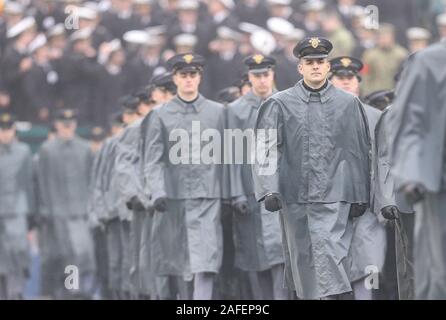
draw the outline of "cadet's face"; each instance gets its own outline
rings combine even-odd
[[[27,45],[35,38],[36,34],[35,28],[31,28],[25,31],[24,31],[20,37],[21,40],[23,40],[23,43],[27,44]]]
[[[152,98],[155,102],[156,104],[160,104],[166,102],[166,94],[164,90],[160,88],[155,88],[152,93]]]
[[[274,73],[271,69],[267,71],[262,73],[255,73],[249,72],[248,74],[249,80],[252,86],[252,89],[254,93],[260,96],[265,96],[271,94],[274,84]]]
[[[58,136],[64,139],[69,139],[73,137],[74,137],[77,126],[77,122],[75,121],[56,121],[54,125]]]
[[[186,24],[195,24],[197,21],[198,15],[197,17],[197,12],[194,10],[183,10],[178,13],[178,17],[181,23]]]
[[[115,5],[116,3],[116,6],[119,11],[123,11],[125,12],[130,10],[132,6],[132,1],[130,0],[116,0]]]
[[[125,54],[123,50],[119,50],[111,54],[110,60],[110,64],[111,63],[118,66],[122,66],[125,62],[126,59]]]
[[[138,113],[134,112],[124,112],[123,115],[123,122],[127,125],[132,123],[138,119],[139,117]]]
[[[0,144],[10,144],[13,140],[15,136],[16,130],[15,132],[15,127],[10,127],[12,128],[0,128]]]
[[[414,40],[410,41],[409,45],[411,53],[413,53],[421,50],[426,48],[428,45],[429,44],[427,40]]]
[[[122,125],[113,125],[111,128],[111,135],[114,136],[121,133],[124,129]]]
[[[251,86],[248,82],[248,84],[244,84],[241,89],[241,95],[243,96],[247,94],[247,93],[251,91]]]
[[[330,64],[326,58],[318,59],[310,59],[302,58],[298,65],[298,69],[300,73],[303,77],[305,81],[308,85],[312,85],[316,87],[323,84],[327,78],[327,76],[330,70]]]
[[[66,44],[66,40],[65,36],[61,35],[60,36],[56,36],[52,38],[50,42],[50,46],[53,48],[57,48],[62,50],[65,48]]]
[[[189,95],[194,95],[192,94],[198,93],[198,89],[201,81],[201,75],[200,73],[196,71],[184,72],[179,71],[174,74],[173,79],[173,80],[177,87],[177,89],[180,94]]]
[[[355,95],[359,95],[359,81],[357,77],[353,75],[345,76],[336,76],[335,74],[331,80],[332,84],[336,87],[342,89]]]
[[[156,104],[154,103],[140,103],[138,107],[138,112],[140,116],[144,116],[148,114]]]
[[[151,14],[152,10],[150,5],[136,5],[135,8],[136,13],[141,16],[147,16]]]
[[[381,48],[388,48],[393,46],[395,42],[395,38],[393,33],[391,32],[384,32],[378,36],[378,43]]]

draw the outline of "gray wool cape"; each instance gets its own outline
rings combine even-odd
[[[425,198],[414,206],[415,216],[414,238],[415,276],[415,297],[419,299],[446,299],[446,244],[444,240],[446,233],[446,217],[444,213],[446,209],[446,90],[445,86],[446,78],[446,70],[438,66],[444,66],[446,59],[446,40],[442,40],[419,52],[411,59],[403,73],[396,92],[396,98],[393,105],[394,111],[391,120],[391,172],[394,177],[397,190],[409,183],[416,183],[423,186],[426,190]]]
[[[256,159],[253,167],[256,199],[261,202],[268,193],[279,193],[284,205],[281,215],[284,230],[286,266],[286,273],[289,286],[296,291],[297,297],[308,299],[319,298],[351,291],[350,280],[350,272],[351,266],[348,255],[353,231],[353,223],[349,216],[350,203],[369,203],[370,187],[370,139],[366,116],[360,100],[347,92],[336,88],[330,83],[318,93],[308,92],[300,81],[293,87],[275,94],[262,104],[259,110],[255,126],[256,140]]]
[[[240,201],[248,201],[249,213],[242,215],[235,213],[233,217],[233,235],[235,250],[235,266],[241,270],[250,271],[264,271],[275,265],[284,263],[284,257],[279,215],[267,213],[263,205],[255,200],[252,173],[252,159],[248,159],[254,142],[254,129],[257,113],[262,101],[261,97],[256,96],[252,91],[230,104],[227,109],[227,128],[236,136],[238,128],[242,134],[246,134],[248,138],[233,138],[232,143],[232,160],[228,165],[229,169],[230,195],[233,203]],[[226,145],[233,136],[226,135]],[[240,152],[241,159],[237,159],[236,152]]]
[[[168,199],[166,212],[155,212],[153,219],[152,238],[152,261],[156,275],[171,275],[186,276],[199,272],[219,272],[222,260],[222,229],[220,217],[221,211],[221,202],[224,188],[222,187],[223,167],[221,163],[224,122],[224,106],[200,96],[192,105],[187,105],[176,96],[169,102],[155,108],[148,114],[146,130],[144,134],[144,192],[152,196],[152,202],[164,196]],[[208,160],[204,159],[202,155],[209,155]],[[216,141],[215,145],[209,141]]]

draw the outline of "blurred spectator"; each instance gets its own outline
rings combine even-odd
[[[155,2],[157,1],[151,0],[133,0],[133,7],[136,19],[137,19],[138,23],[137,29],[143,29],[154,26],[162,25],[163,22],[161,13],[156,11]]]
[[[418,27],[414,27],[407,30],[407,36],[409,48],[409,51],[411,54],[423,49],[425,49],[429,44],[431,37],[431,33],[427,30],[423,28]]]
[[[330,55],[332,57],[346,56],[350,56],[355,46],[355,40],[351,32],[345,28],[338,14],[334,11],[330,11],[323,14],[322,19],[322,28],[328,39],[333,45],[333,49]]]
[[[233,0],[208,0],[206,1],[209,13],[216,28],[217,27],[224,26],[228,27],[232,29],[236,29],[238,25],[239,21],[235,15],[231,14],[231,10],[233,10],[235,5]]]
[[[91,40],[92,31],[88,28],[78,30],[71,34],[70,39],[70,43],[62,58],[60,71],[61,81],[61,91],[64,101],[64,107],[75,109],[78,113],[80,121],[88,123],[92,121],[94,112],[99,106],[94,104],[97,91],[97,83],[103,73],[103,66],[98,63],[97,58],[98,58],[97,51],[92,47]]]
[[[265,0],[239,0],[236,5],[235,11],[240,20],[241,21],[264,27],[266,26],[266,21],[269,17],[269,12],[268,7],[265,2]]]
[[[446,13],[444,13],[437,16],[436,21],[438,30],[438,34],[440,39],[444,39],[446,36]]]
[[[172,47],[172,40],[177,34],[188,33],[196,35],[198,39],[198,42],[196,48],[197,53],[204,55],[208,55],[208,45],[215,35],[212,31],[214,28],[211,19],[199,20],[199,15],[198,13],[199,5],[197,0],[182,0],[178,3],[176,20],[172,24],[168,25],[168,42],[170,47]]]
[[[315,0],[309,0],[301,5],[301,9],[304,13],[303,20],[297,23],[297,27],[304,30],[308,36],[322,36],[323,34],[320,23],[321,23],[321,14],[325,7],[325,3],[323,1]]]
[[[239,73],[243,68],[243,57],[238,50],[237,43],[240,39],[241,35],[237,32],[226,27],[220,27],[217,31],[218,36],[214,53],[208,58],[202,89],[203,94],[209,98],[217,98],[218,91],[230,86]]]
[[[33,64],[30,70],[24,75],[24,90],[28,103],[28,116],[31,122],[50,123],[50,115],[56,107],[56,86],[59,80],[59,77],[50,62],[50,54],[46,38],[43,34],[39,34],[29,45],[28,50],[33,60]]]
[[[29,118],[28,106],[23,84],[24,80],[24,75],[32,68],[32,60],[28,55],[28,46],[34,38],[36,34],[36,25],[34,17],[26,17],[8,28],[6,35],[10,42],[6,48],[2,60],[2,74],[5,87],[9,93],[12,112],[14,112],[20,120],[28,120]]]
[[[381,24],[378,33],[378,42],[376,48],[366,50],[364,54],[363,61],[365,65],[365,71],[363,85],[363,93],[365,95],[374,91],[383,90],[388,90],[393,88],[395,84],[394,77],[403,61],[404,61],[408,54],[407,50],[402,47],[395,42],[395,30],[393,25],[389,24]]]
[[[304,38],[305,35],[302,29],[294,29],[283,37],[283,50],[273,55],[276,60],[275,75],[276,86],[278,90],[284,90],[295,85],[301,78],[300,72],[297,72],[297,58],[293,55],[293,50],[296,44],[297,43]]]

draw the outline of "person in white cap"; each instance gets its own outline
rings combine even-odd
[[[227,27],[222,26],[217,29],[217,37],[216,44],[217,50],[209,57],[208,62],[207,72],[205,75],[203,91],[209,98],[216,98],[217,93],[221,90],[231,85],[238,76],[241,70],[243,70],[243,57],[238,50],[238,42],[242,36],[239,33]]]
[[[269,8],[271,17],[275,17],[282,18],[291,22],[293,21],[292,13],[293,13],[292,9],[290,6],[291,4],[291,0],[269,0],[267,1]]]
[[[294,56],[293,51],[296,43],[297,43],[305,37],[304,31],[300,29],[293,29],[288,34],[283,36],[283,50],[274,54],[274,57],[277,61],[275,69],[275,80],[276,86],[278,90],[284,90],[295,85],[298,81],[302,78],[300,74],[295,72],[296,67],[299,60]]]
[[[236,16],[231,13],[235,5],[233,0],[207,0],[208,11],[212,18],[213,23],[217,27],[222,26],[226,26],[234,29],[237,28],[239,22]]]
[[[191,52],[195,52],[195,47],[198,41],[197,37],[195,35],[187,33],[183,33],[185,34],[180,34],[174,37],[173,42],[175,54],[181,54]]]
[[[141,45],[141,49],[136,57],[134,57],[128,66],[130,74],[132,75],[129,83],[127,84],[129,88],[138,88],[143,87],[148,85],[153,74],[156,69],[161,66],[165,66],[165,62],[163,58],[162,52],[162,48],[163,44],[160,38],[156,36],[149,35],[145,43]]]
[[[28,54],[28,46],[35,36],[36,23],[34,17],[26,17],[8,29],[6,35],[10,42],[10,43],[5,49],[2,59],[3,68],[2,73],[4,84],[10,95],[10,105],[13,111],[17,116],[19,120],[27,120],[28,116],[27,109],[27,102],[23,90],[23,78],[26,72],[29,71],[32,66],[32,61]]]
[[[80,123],[84,124],[88,119],[92,118],[91,112],[97,108],[96,103],[95,94],[96,90],[93,84],[96,83],[103,73],[103,67],[98,61],[98,52],[100,57],[105,47],[101,47],[97,52],[92,46],[91,41],[92,29],[85,28],[74,32],[69,36],[70,43],[62,58],[60,65],[61,95],[65,105],[77,111]]]
[[[4,14],[6,27],[8,28],[12,26],[17,23],[24,18],[24,9],[22,5],[20,3],[16,2],[9,1],[4,4]]]
[[[307,36],[319,36],[323,34],[321,28],[321,13],[325,7],[325,2],[318,0],[309,0],[304,3],[300,7],[304,14],[302,18],[300,23],[297,24],[297,26],[305,31]]]
[[[101,44],[112,39],[112,36],[109,30],[107,30],[104,26],[100,24],[101,17],[96,5],[94,6],[86,6],[78,8],[76,12],[79,18],[79,29],[83,29],[88,28],[92,30],[91,39],[93,48],[98,49]]]
[[[196,0],[179,0],[177,7],[177,14],[174,20],[168,26],[168,42],[169,47],[172,47],[172,40],[177,34],[188,33],[196,35],[198,39],[198,42],[195,48],[197,53],[204,55],[208,55],[208,43],[212,40],[214,35],[212,31],[216,29],[215,28],[209,19],[199,19],[199,2]]]
[[[446,37],[446,13],[444,13],[437,16],[436,21],[437,26],[440,39],[442,39]]]
[[[132,0],[119,0],[115,1],[111,1],[111,6],[109,10],[103,13],[102,18],[102,25],[110,32],[112,37],[121,39],[124,33],[131,30],[135,30],[139,28],[139,20],[133,12],[133,4]]]
[[[270,16],[269,10],[268,6],[265,1],[255,0],[241,0],[237,2],[234,11],[241,21],[261,26],[266,28],[266,21]]]
[[[408,40],[409,48],[410,53],[414,53],[421,50],[426,48],[429,44],[431,38],[431,34],[430,31],[424,28],[418,27],[412,27],[407,30],[406,35]]]
[[[250,37],[250,41],[255,53],[261,53],[264,55],[269,55],[273,52],[275,51],[277,44],[274,37],[269,31],[262,29],[261,29],[252,33]]]
[[[128,71],[125,67],[126,59],[126,55],[119,39],[114,39],[106,44],[107,48],[102,58],[103,65],[105,69],[103,75],[97,83],[97,90],[101,102],[98,106],[97,110],[94,110],[94,120],[95,124],[106,125],[106,121],[112,113],[119,109],[119,98],[125,94],[130,89],[127,82],[129,76]]]
[[[134,0],[133,3],[134,13],[139,23],[138,29],[142,29],[154,26],[163,25],[162,15],[156,9],[155,2],[157,1],[151,0]]]
[[[275,50],[282,50],[284,46],[284,39],[288,34],[292,33],[294,29],[294,25],[286,19],[278,17],[272,17],[267,20],[267,27],[268,29],[273,35],[276,40],[277,44],[277,49]]]
[[[35,122],[48,123],[50,119],[50,114],[56,106],[57,101],[56,94],[57,86],[59,78],[57,73],[54,68],[50,63],[50,59],[49,50],[46,37],[42,34],[40,34],[28,45],[28,50],[33,60],[33,67],[24,75],[24,91],[27,98],[29,108],[27,111],[30,115],[30,121]]]
[[[51,59],[58,59],[62,56],[63,52],[67,44],[67,40],[64,23],[60,23],[55,25],[47,30],[46,35],[50,52]]]

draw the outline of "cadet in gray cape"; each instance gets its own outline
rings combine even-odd
[[[235,213],[233,220],[235,252],[235,266],[241,270],[249,272],[250,283],[253,297],[257,299],[287,299],[288,292],[284,287],[284,259],[279,215],[266,212],[263,203],[258,203],[255,198],[252,177],[251,162],[247,162],[248,157],[251,153],[251,147],[254,140],[253,130],[258,109],[263,101],[276,92],[274,88],[274,67],[276,63],[275,59],[258,54],[245,58],[245,64],[249,67],[248,75],[252,88],[249,93],[230,104],[227,111],[227,127],[232,130],[235,140],[233,154],[235,158],[230,166],[230,193]],[[237,130],[243,134],[247,134],[249,143],[243,145],[243,136],[236,137]],[[237,161],[237,153],[244,157]],[[239,161],[245,159],[244,163]]]
[[[352,284],[354,296],[356,300],[372,300],[372,288],[366,288],[364,278],[374,271],[377,275],[381,271],[384,264],[386,245],[386,235],[384,226],[378,220],[377,215],[368,209],[361,217],[354,219],[354,229],[350,254],[352,261],[352,268],[350,276]],[[357,97],[359,96],[359,86],[361,79],[360,72],[364,66],[361,61],[352,57],[346,56],[341,56],[331,60],[331,75],[329,78],[333,85],[350,93]],[[381,115],[381,111],[366,104],[363,104],[368,123],[371,140],[373,149],[375,127]]]
[[[15,118],[11,113],[1,113],[0,118],[0,230],[0,300],[9,299],[22,299],[26,279],[29,275],[30,261],[27,237],[27,221],[29,216],[34,213],[34,203],[32,161],[32,156],[29,147],[16,139]]]
[[[89,138],[90,142],[90,147],[94,155],[93,166],[92,164],[90,179],[90,192],[88,202],[88,214],[90,226],[92,230],[95,249],[96,263],[96,280],[95,293],[101,298],[107,299],[110,297],[107,288],[108,283],[107,254],[105,228],[98,220],[95,210],[99,210],[101,208],[96,201],[97,199],[93,196],[94,192],[94,187],[97,182],[98,176],[98,171],[101,161],[105,161],[102,157],[102,148],[104,141],[107,136],[107,131],[103,128],[99,126],[96,126],[91,129]]]
[[[122,111],[111,115],[111,122],[110,137],[105,140],[95,157],[92,172],[92,178],[90,187],[89,212],[90,224],[92,228],[101,230],[105,235],[103,254],[104,252],[106,261],[97,267],[104,268],[99,270],[105,278],[106,283],[103,292],[103,298],[118,299],[120,291],[120,282],[121,274],[120,270],[121,260],[120,261],[121,253],[119,242],[119,230],[116,223],[110,223],[111,220],[115,221],[118,219],[109,219],[109,213],[104,191],[109,182],[110,175],[109,168],[110,161],[108,160],[113,138],[121,132],[124,127],[123,116]]]
[[[154,105],[154,101],[151,98],[151,89],[142,89],[133,95],[139,100],[136,110],[138,118],[126,127],[122,134],[118,136],[117,149],[117,154],[115,164],[116,183],[119,190],[119,197],[122,197],[128,209],[133,211],[132,219],[130,229],[131,269],[131,280],[134,292],[134,296],[151,296],[154,285],[152,278],[150,265],[144,265],[144,269],[140,269],[140,263],[141,237],[142,227],[146,221],[146,217],[152,217],[146,209],[151,205],[142,192],[141,165],[139,155],[141,123],[144,116],[148,114]],[[147,277],[151,281],[144,281]]]
[[[331,68],[327,58],[333,46],[326,38],[304,38],[295,48],[294,53],[299,59],[298,69],[304,78],[293,87],[273,95],[261,105],[255,125],[256,141],[256,159],[254,167],[254,182],[257,201],[265,201],[265,209],[272,212],[282,209],[280,213],[283,224],[287,279],[299,298],[310,299],[324,298],[331,299],[339,298],[351,291],[349,251],[353,232],[353,217],[361,216],[365,212],[369,201],[370,167],[369,163],[370,141],[366,116],[359,98],[335,87],[326,79]]]
[[[75,296],[86,298],[91,297],[95,267],[95,261],[91,230],[88,223],[87,209],[89,178],[93,157],[88,142],[78,137],[75,132],[77,125],[75,112],[70,109],[60,109],[54,124],[56,129],[56,137],[43,143],[40,149],[38,161],[39,204],[39,213],[43,221],[40,227],[39,237],[42,256],[43,266],[48,276],[50,295],[55,298],[67,298]],[[76,266],[79,277],[79,290],[67,288],[65,285],[66,271],[73,273],[72,269],[65,269],[69,266]]]
[[[182,276],[157,276],[152,273],[151,252],[152,214],[146,214],[144,218],[141,234],[140,269],[145,271],[141,274],[142,298],[150,294],[152,299],[169,300],[178,298],[185,299],[190,298],[190,293],[187,285]],[[168,102],[172,100],[176,93],[176,86],[172,79],[172,72],[166,72],[153,77],[150,82],[150,86],[151,98],[157,106]],[[133,157],[137,161],[140,179],[142,180],[141,185],[144,185],[143,177],[144,163],[139,159],[144,159],[145,141],[147,127],[148,117],[145,117],[140,125],[140,139],[137,152]],[[148,208],[149,213],[153,213],[153,202],[149,200]],[[150,198],[150,195],[144,193],[141,197]]]
[[[132,212],[128,209],[124,200],[120,195],[117,179],[117,173],[115,169],[115,163],[118,152],[118,143],[123,131],[115,133],[116,134],[106,141],[105,145],[104,156],[105,161],[99,170],[99,174],[102,178],[98,187],[103,196],[105,207],[105,215],[100,217],[100,221],[106,225],[107,240],[109,263],[109,273],[110,289],[114,299],[129,299],[130,295],[133,290],[130,278],[131,261],[130,256],[131,252],[130,243],[130,225],[132,218]],[[120,98],[120,102],[122,109],[122,115],[123,125],[126,126],[132,123],[138,119],[136,109],[139,103],[139,99],[132,96],[125,96]]]
[[[389,106],[383,112],[375,128],[375,154],[373,158],[373,177],[372,208],[375,213],[390,221],[394,220],[395,228],[395,251],[389,254],[396,254],[397,277],[399,300],[412,300],[414,296],[413,261],[413,238],[414,216],[413,208],[407,201],[406,197],[395,189],[395,183],[392,175],[390,172],[390,149],[389,138],[390,124],[389,120],[392,116],[393,106]]]
[[[153,109],[147,117],[147,130],[145,134],[144,168],[145,192],[151,196],[156,211],[153,218],[152,241],[152,254],[155,272],[160,275],[194,276],[193,299],[212,299],[214,275],[219,272],[222,260],[222,228],[220,220],[222,190],[222,178],[221,151],[216,144],[221,146],[224,124],[224,109],[222,105],[205,98],[197,91],[202,78],[204,60],[200,55],[186,53],[172,57],[168,62],[173,70],[173,79],[177,87],[177,94],[171,101]]]
[[[415,204],[414,249],[415,295],[416,299],[446,299],[446,217],[445,213],[446,207],[446,105],[445,92],[446,74],[440,66],[444,66],[446,62],[446,39],[445,39],[415,54],[404,71],[396,91],[393,114],[390,120],[391,169],[395,182],[396,189],[403,192],[410,202]]]

